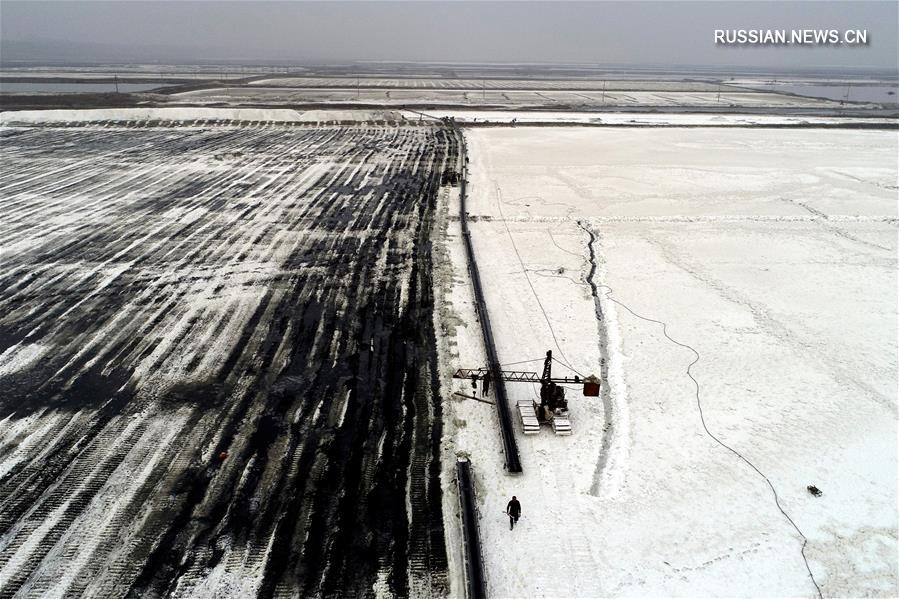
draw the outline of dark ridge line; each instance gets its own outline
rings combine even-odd
[[[856,122],[838,123],[788,123],[766,124],[737,123],[731,124],[685,124],[663,123],[631,123],[573,122],[533,121],[531,122],[516,122],[514,125],[510,123],[493,122],[461,123],[460,126],[468,128],[515,127],[570,127],[607,128],[673,128],[690,129],[694,128],[775,129],[830,129],[863,130],[899,130],[899,121],[892,123],[860,123]]]
[[[465,104],[448,102],[436,103],[409,102],[404,104],[386,104],[379,102],[313,101],[289,101],[276,102],[250,101],[237,104],[226,102],[197,102],[173,97],[177,94],[208,89],[220,89],[221,86],[201,87],[197,89],[179,89],[171,87],[143,92],[120,93],[38,94],[0,94],[0,107],[5,111],[28,110],[110,108],[134,107],[145,108],[185,107],[238,109],[247,108],[308,110],[324,109],[397,111],[417,109],[422,110],[456,110],[504,112],[568,112],[589,113],[598,115],[626,113],[647,114],[721,115],[780,116],[815,118],[821,117],[854,119],[875,118],[898,119],[899,109],[888,106],[871,108],[849,107],[842,108],[792,107],[735,107],[705,106],[655,106],[622,104],[612,105],[543,104],[514,106],[491,103]],[[899,128],[899,122],[893,126],[883,125],[869,128]],[[796,127],[823,127],[815,124],[797,124]],[[578,126],[596,126],[579,122]],[[760,125],[744,125],[751,128]],[[780,125],[788,128],[794,125]]]
[[[599,459],[595,468],[590,493],[595,496],[599,496],[600,476],[607,466],[611,444],[612,435],[615,426],[612,417],[613,408],[611,400],[610,387],[608,380],[608,333],[596,283],[594,279],[597,268],[595,246],[596,235],[591,228],[585,226],[582,222],[578,220],[577,225],[589,235],[588,245],[590,268],[586,279],[591,288],[597,321],[600,351],[600,376],[602,383],[600,391],[604,409],[603,419],[604,423],[602,440]]]

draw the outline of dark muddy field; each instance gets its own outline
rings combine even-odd
[[[432,317],[430,235],[434,208],[444,172],[456,168],[456,143],[451,131],[436,127],[296,127],[257,123],[251,126],[121,126],[107,123],[93,126],[2,128],[0,187],[0,595],[181,596],[367,596],[379,589],[398,595],[444,595],[447,583],[438,458],[441,418]]]

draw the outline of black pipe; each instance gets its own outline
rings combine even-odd
[[[466,201],[467,166],[467,151],[463,135],[453,121],[452,125],[460,141],[462,168],[462,174],[460,186],[460,223],[468,260],[469,271],[473,287],[476,308],[481,325],[482,334],[488,361],[488,366],[495,386],[496,404],[505,458],[505,465],[508,473],[521,473],[522,469],[518,450],[514,435],[514,429],[508,403],[508,399],[493,338],[492,329],[485,301],[467,222]]]
[[[466,595],[468,599],[487,599],[486,581],[482,556],[481,552],[474,487],[471,471],[471,465],[469,459],[457,461],[457,482],[459,493],[463,530],[463,545],[465,560],[466,586]]]

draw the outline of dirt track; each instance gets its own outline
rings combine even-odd
[[[0,317],[0,596],[40,596],[51,592],[99,596],[245,594],[269,595],[364,595],[377,584],[401,596],[413,591],[436,595],[446,592],[446,565],[437,456],[441,430],[432,315],[430,241],[431,216],[445,169],[455,168],[456,145],[451,132],[438,127],[288,127],[260,124],[254,126],[21,128],[2,130]]]

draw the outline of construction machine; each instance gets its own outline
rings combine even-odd
[[[542,375],[526,371],[498,371],[503,381],[510,382],[540,383],[540,403],[530,399],[518,400],[517,406],[524,434],[538,434],[541,425],[549,425],[557,435],[571,435],[572,431],[567,401],[565,395],[565,384],[583,384],[583,396],[598,397],[600,390],[600,380],[594,376],[552,377],[552,350],[547,350]],[[460,369],[454,374],[454,378],[471,380],[475,388],[480,381],[483,395],[487,395],[491,382],[491,370],[487,368]]]

